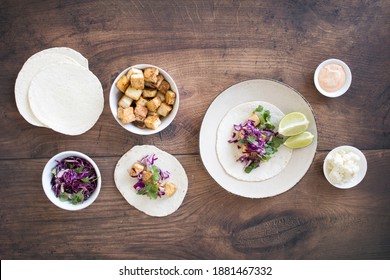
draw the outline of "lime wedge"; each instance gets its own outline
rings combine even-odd
[[[288,114],[283,117],[279,124],[278,132],[283,135],[286,136],[292,136],[297,135],[304,132],[308,127],[309,126],[309,122],[305,115],[299,112],[293,112]]]
[[[307,131],[304,132],[294,136],[289,137],[283,144],[289,148],[295,149],[297,148],[301,148],[305,147],[309,145],[313,142],[314,136],[313,134]]]

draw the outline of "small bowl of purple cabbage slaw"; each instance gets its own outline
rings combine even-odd
[[[71,211],[84,209],[93,203],[99,194],[101,187],[101,175],[98,167],[92,159],[83,153],[75,151],[67,151],[56,154],[48,161],[43,170],[42,177],[42,183],[45,194],[53,204],[60,208]]]

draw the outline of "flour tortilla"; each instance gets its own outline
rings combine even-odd
[[[39,52],[28,59],[23,66],[18,75],[15,84],[15,98],[17,107],[20,113],[26,121],[33,125],[41,127],[45,125],[38,120],[31,110],[28,99],[28,90],[31,82],[35,75],[43,69],[48,66],[59,63],[66,63],[77,64],[76,60],[68,56],[62,54],[51,52]]]
[[[71,58],[74,60],[80,65],[87,69],[89,69],[89,65],[88,61],[82,54],[75,50],[71,48],[65,47],[54,47],[52,48],[46,49],[41,52],[44,53],[55,53],[70,57]]]
[[[33,113],[42,124],[58,132],[69,135],[79,135],[89,130],[96,123],[102,112],[104,104],[103,91],[101,84],[97,77],[89,70],[79,65],[73,64],[64,63],[60,64],[54,64],[46,67],[42,70],[32,79],[29,90],[28,95],[30,106]]]
[[[252,102],[244,103],[237,106],[230,110],[224,117],[219,125],[217,133],[216,150],[219,161],[226,173],[235,178],[242,181],[249,181],[253,182],[266,180],[280,173],[287,166],[292,154],[292,149],[288,148],[283,145],[280,146],[272,158],[266,162],[261,162],[259,167],[253,170],[249,173],[245,173],[244,168],[244,163],[237,160],[242,154],[235,143],[228,143],[228,140],[232,138],[233,129],[233,125],[243,123],[247,120],[255,109],[260,105],[266,110],[270,110],[271,121],[277,128],[280,121],[285,114],[272,104],[260,101],[254,101]]]
[[[177,159],[173,156],[151,145],[145,145],[141,146],[135,146],[121,157],[115,168],[114,175],[114,181],[119,191],[130,205],[150,216],[161,217],[169,215],[175,212],[181,205],[187,192],[188,186],[188,179],[185,170]],[[137,178],[133,178],[129,175],[129,171],[133,164],[145,156],[155,154],[158,160],[154,161],[156,165],[165,171],[170,171],[170,178],[167,180],[177,187],[177,192],[171,197],[167,197],[165,194],[162,198],[152,199],[149,198],[145,195],[138,195],[133,187],[134,184],[138,181]]]

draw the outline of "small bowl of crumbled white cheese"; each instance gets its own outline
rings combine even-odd
[[[358,149],[354,147],[350,146],[339,146],[328,153],[324,161],[323,170],[325,176],[328,181],[334,186],[338,188],[345,189],[351,188],[359,184],[363,179],[366,173],[367,169],[367,162],[365,157],[363,153]]]

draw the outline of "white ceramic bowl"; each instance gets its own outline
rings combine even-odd
[[[318,66],[314,74],[314,83],[317,89],[322,95],[333,98],[338,97],[344,94],[349,88],[351,84],[352,80],[352,76],[351,71],[347,64],[342,61],[338,59],[332,59],[334,58],[323,61],[323,62]],[[346,81],[342,88],[336,91],[332,92],[328,92],[321,88],[318,78],[320,71],[324,66],[328,65],[331,64],[337,64],[343,67],[344,70],[346,75]]]
[[[86,208],[94,202],[98,196],[101,189],[101,184],[102,180],[100,172],[98,167],[94,161],[89,157],[81,152],[73,151],[66,151],[57,154],[50,159],[45,166],[43,170],[42,177],[42,183],[44,191],[46,195],[52,203],[60,208],[67,210],[80,210]],[[71,156],[81,157],[91,163],[95,170],[98,178],[96,190],[92,194],[88,199],[81,203],[74,205],[67,201],[60,201],[60,199],[56,197],[54,191],[50,188],[52,187],[51,183],[52,175],[51,171],[57,164],[56,160],[59,161]]]
[[[124,70],[118,75],[114,81],[111,86],[109,100],[110,108],[113,115],[116,120],[122,127],[131,132],[140,135],[149,135],[157,133],[168,127],[175,117],[177,113],[179,106],[179,92],[176,84],[170,75],[164,70],[157,66],[149,64],[139,64],[128,67]],[[144,69],[149,67],[153,67],[159,69],[159,71],[164,77],[166,81],[170,84],[170,88],[176,93],[176,100],[172,110],[166,117],[161,118],[161,123],[159,127],[154,130],[147,128],[140,128],[131,123],[125,125],[119,120],[117,115],[118,105],[119,100],[123,95],[115,85],[119,78],[126,74],[131,67],[140,69]]]
[[[352,146],[340,146],[336,148],[335,148],[329,152],[324,161],[323,166],[323,171],[325,176],[329,183],[338,188],[342,189],[346,189],[351,188],[359,184],[363,179],[364,178],[367,171],[367,161],[363,153],[358,149]],[[339,151],[343,150],[347,152],[352,152],[358,156],[359,156],[360,160],[358,163],[359,167],[359,172],[349,181],[342,183],[339,184],[334,182],[330,179],[329,174],[330,173],[327,167],[330,156]]]

